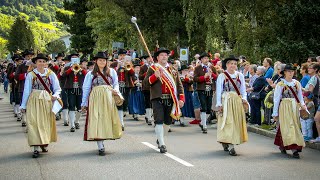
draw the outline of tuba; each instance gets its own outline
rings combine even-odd
[[[76,75],[79,71],[81,71],[82,70],[79,64],[73,64],[72,67],[72,72],[73,70]]]

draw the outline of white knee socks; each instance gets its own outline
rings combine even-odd
[[[70,111],[69,114],[69,118],[71,125],[70,123],[71,127],[75,127],[75,121],[76,115],[76,111]]]
[[[207,123],[206,125],[207,117],[206,112],[201,112],[200,115],[201,121],[201,125],[204,127],[202,128],[207,128]]]
[[[118,114],[120,119],[121,125],[124,126],[123,115],[123,110],[118,110]]]
[[[101,140],[99,141],[97,141],[98,149],[100,150],[104,149],[104,145],[103,142],[105,141]]]
[[[25,113],[21,113],[21,115],[22,123],[26,123],[26,114]]]
[[[20,105],[14,105],[14,113],[17,114],[18,114],[19,106]]]
[[[184,117],[180,117],[180,123],[183,124],[184,124]]]
[[[147,116],[149,123],[151,120],[151,108],[147,108],[146,111],[146,118]]]
[[[39,146],[34,146],[34,151],[39,151]]]
[[[229,144],[229,150],[233,149],[234,147],[234,145],[233,144]]]
[[[63,109],[62,112],[62,118],[66,124],[67,122],[68,124],[68,109]]]
[[[164,128],[162,124],[157,124],[155,127],[155,131],[157,138],[159,142],[159,144],[160,146],[165,145],[164,140]]]
[[[75,122],[75,123],[79,123],[80,118],[81,116],[81,112],[77,111],[76,112],[75,119],[76,117]]]

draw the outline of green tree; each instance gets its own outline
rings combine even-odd
[[[11,28],[8,39],[8,42],[7,47],[10,52],[15,52],[18,50],[30,49],[35,48],[34,36],[26,20],[20,17],[18,17],[15,21],[15,22]]]
[[[57,14],[56,18],[60,21],[67,25],[68,25],[68,27],[67,31],[71,34],[72,34],[71,41],[71,47],[78,51],[83,53],[84,55],[91,54],[92,54],[95,44],[95,38],[92,34],[92,28],[86,25],[86,20],[87,16],[86,14],[89,10],[87,6],[87,0],[79,0],[69,1],[65,0],[64,3],[64,8],[75,13],[72,15],[68,14],[64,14],[60,11],[55,12],[57,13]]]
[[[56,40],[54,41],[53,41],[47,44],[46,47],[46,52],[49,54],[55,53],[56,54],[60,52],[66,52],[67,50],[66,46],[65,45],[64,41],[60,40]]]

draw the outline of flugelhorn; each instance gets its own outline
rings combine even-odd
[[[130,71],[133,67],[131,63],[127,61],[126,63],[125,61],[125,69],[128,71]]]
[[[79,64],[73,64],[72,67],[72,72],[73,70],[76,75],[80,70],[81,72],[81,68]]]

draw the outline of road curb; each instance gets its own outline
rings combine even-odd
[[[277,133],[273,132],[263,129],[249,125],[248,124],[247,129],[250,133],[251,132],[261,135],[271,138],[275,138],[276,134]],[[320,150],[320,143],[310,143],[306,142],[306,147],[313,149]]]

